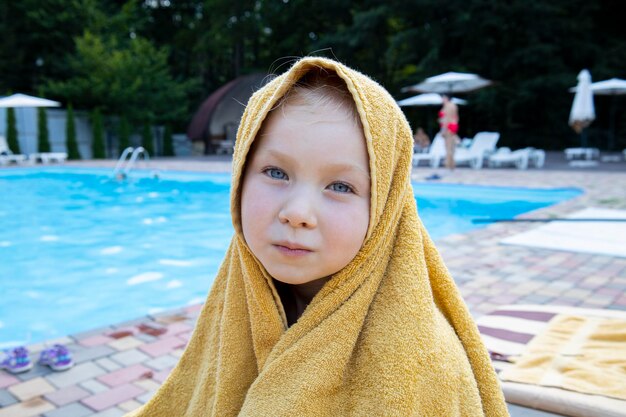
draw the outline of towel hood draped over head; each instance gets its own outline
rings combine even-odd
[[[418,216],[411,183],[412,135],[407,121],[391,96],[371,79],[337,62],[322,58],[303,58],[252,96],[248,104],[239,127],[234,155],[231,203],[235,234],[198,320],[195,331],[180,362],[153,398],[132,416],[340,416],[347,415],[380,416],[508,416],[498,382],[476,327],[456,287]],[[268,113],[291,86],[309,71],[320,67],[337,73],[345,82],[356,104],[367,143],[371,180],[370,221],[366,239],[360,251],[350,263],[330,279],[310,303],[297,323],[288,328],[282,304],[271,279],[247,247],[241,228],[240,205],[242,178],[248,152]]]

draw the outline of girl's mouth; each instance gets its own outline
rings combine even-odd
[[[290,256],[300,256],[308,254],[313,251],[301,245],[291,243],[287,242],[281,242],[274,245],[281,253]]]

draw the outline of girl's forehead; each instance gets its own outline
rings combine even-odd
[[[283,108],[276,109],[270,113],[252,146],[248,157],[251,158],[260,153],[264,155],[268,153],[306,160],[316,154],[328,161],[359,161],[364,165],[363,169],[368,170],[368,159],[367,148],[364,135],[360,124],[355,123],[349,112],[328,106],[315,107],[314,111],[310,111],[309,106],[288,105]]]

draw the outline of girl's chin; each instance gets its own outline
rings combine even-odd
[[[282,274],[271,275],[274,279],[284,284],[302,286],[309,284],[319,284],[323,285],[328,279],[328,277],[298,277],[294,278],[294,275],[286,276]]]

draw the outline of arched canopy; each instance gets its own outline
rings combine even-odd
[[[238,125],[245,108],[245,104],[253,93],[265,84],[267,75],[256,73],[239,77],[222,86],[210,95],[201,105],[193,117],[187,129],[187,135],[191,141],[204,141],[208,146],[212,140],[235,139],[230,137],[230,132],[237,131],[232,128]]]

